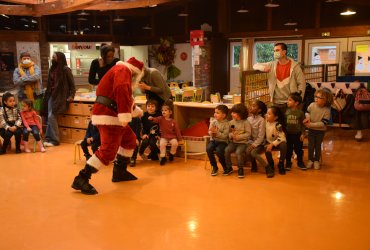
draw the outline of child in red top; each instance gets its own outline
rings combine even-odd
[[[36,140],[41,152],[45,152],[46,151],[42,144],[40,135],[42,134],[42,128],[36,113],[33,109],[33,103],[30,99],[26,99],[22,101],[22,110],[20,113],[24,126],[23,134],[24,148],[27,153],[31,152],[28,145],[28,141],[29,133],[31,132],[35,139]]]
[[[156,117],[151,116],[147,119],[159,124],[161,136],[160,141],[160,165],[164,165],[166,161],[166,147],[169,142],[171,146],[169,157],[169,161],[173,161],[173,158],[179,144],[182,144],[182,139],[180,131],[178,126],[176,122],[172,118],[173,110],[173,106],[172,101],[168,101],[163,104],[162,109],[162,116]]]

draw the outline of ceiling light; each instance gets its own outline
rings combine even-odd
[[[77,20],[80,21],[87,21],[89,19],[82,17],[78,17]]]
[[[324,2],[328,3],[339,2],[342,0],[327,0]]]
[[[291,20],[290,20],[283,25],[288,26],[296,26],[297,24],[298,23]]]
[[[10,17],[4,14],[2,14],[0,15],[6,18],[8,18]]]
[[[38,23],[37,20],[33,19],[31,19],[31,22],[34,23]]]
[[[154,5],[149,5],[150,9],[151,8],[157,7],[157,4],[152,4]]]
[[[89,13],[88,13],[83,10],[81,12],[76,15],[82,16],[86,16],[91,14]]]
[[[182,12],[181,12],[177,14],[179,15],[177,16],[182,17],[186,17],[190,14]]]
[[[147,30],[151,30],[152,29],[149,25],[145,25],[147,26],[142,27],[142,29]]]
[[[6,26],[3,28],[10,30],[11,28],[7,26]]]
[[[267,4],[265,4],[265,7],[272,8],[278,7],[281,6],[277,3],[273,3],[273,0],[269,0]]]
[[[243,7],[238,10],[236,11],[239,13],[248,13],[249,11]]]
[[[114,18],[113,21],[116,22],[120,22],[125,21],[125,19],[118,16]]]
[[[341,12],[340,15],[352,15],[356,14],[356,11],[353,11],[349,9],[348,8],[345,12]]]

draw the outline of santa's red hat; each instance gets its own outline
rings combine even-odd
[[[143,62],[142,62],[138,60],[134,57],[132,57],[128,59],[127,62],[128,63],[132,65],[138,69],[140,71],[142,71],[144,66]]]

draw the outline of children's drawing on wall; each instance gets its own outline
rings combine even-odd
[[[356,59],[355,74],[365,75],[369,75],[370,73],[370,45],[364,45],[357,45],[356,48]]]
[[[356,71],[364,71],[364,58],[361,56],[357,56],[356,69]]]
[[[313,63],[314,65],[321,64],[321,58],[319,53],[318,52],[314,52]]]

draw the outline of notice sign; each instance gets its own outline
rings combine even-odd
[[[202,46],[204,46],[204,31],[202,30],[193,30],[191,31],[190,32],[190,45],[193,46],[197,45]]]
[[[95,44],[96,43],[87,43],[71,42],[73,43],[68,43],[68,49],[71,50],[94,50],[96,49]]]

